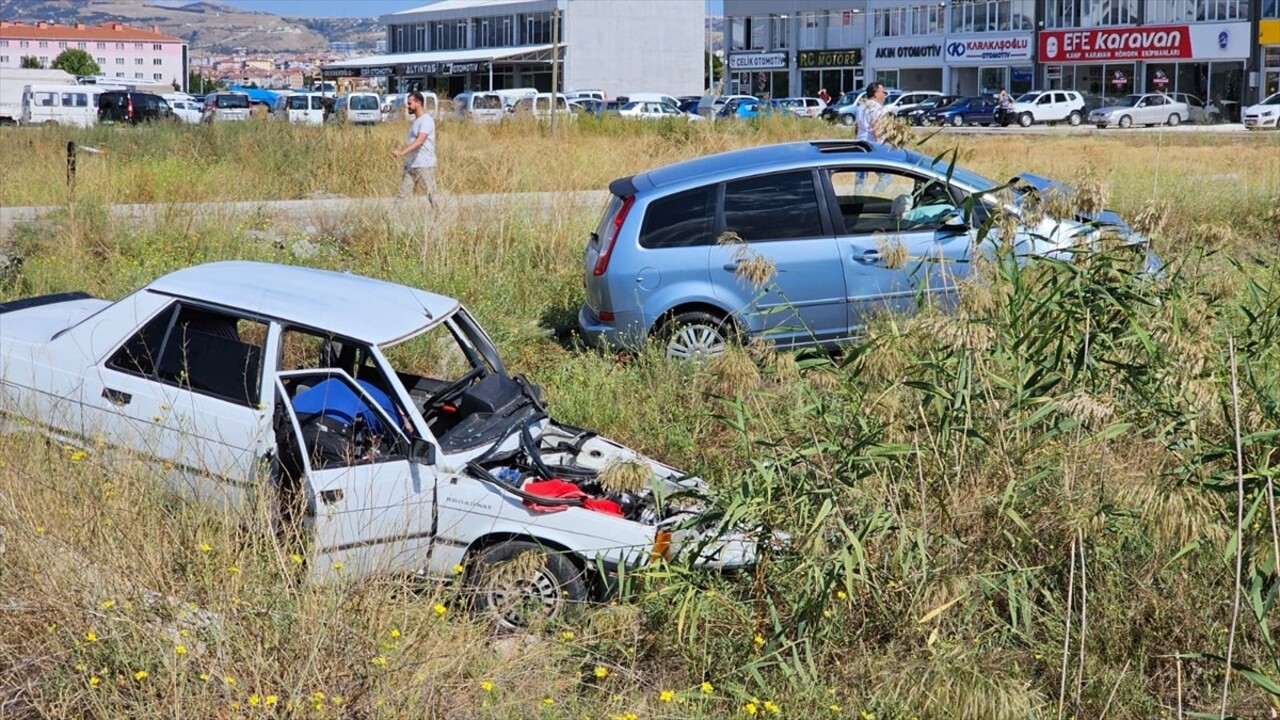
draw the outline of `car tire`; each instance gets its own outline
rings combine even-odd
[[[951,117],[951,124],[955,127],[962,127],[965,123],[963,116],[958,114]]]
[[[1068,124],[1073,127],[1080,125],[1082,121],[1082,116],[1080,112],[1076,111],[1072,111],[1068,117]]]
[[[1123,115],[1118,122],[1118,126],[1123,129],[1128,129],[1132,127],[1133,123],[1131,116]]]
[[[1024,112],[1019,115],[1017,120],[1020,127],[1026,128],[1031,126],[1035,120],[1030,112]]]
[[[515,629],[526,627],[536,622],[562,616],[572,607],[588,599],[587,585],[582,570],[564,554],[529,541],[511,540],[484,548],[473,560],[468,577],[468,588],[472,594],[474,609],[482,615],[489,616],[500,628]]]
[[[856,122],[856,119],[852,113],[847,113],[839,116],[839,121],[842,126],[849,127],[853,126]]]
[[[732,322],[722,316],[703,311],[687,311],[675,315],[663,322],[657,334],[663,341],[664,354],[668,360],[686,360],[696,362],[707,361],[725,352],[736,335]]]
[[[1181,122],[1181,116],[1177,113],[1173,113],[1168,117],[1167,125],[1171,127],[1177,127]]]

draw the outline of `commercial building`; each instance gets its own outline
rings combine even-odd
[[[186,42],[178,38],[160,33],[158,27],[143,29],[117,23],[64,25],[46,22],[26,23],[0,20],[0,69],[20,67],[23,57],[34,57],[46,67],[66,49],[80,49],[92,56],[106,78],[126,84],[173,85],[185,91],[188,77],[188,48]]]
[[[1038,35],[1038,49],[1045,87],[1078,90],[1093,104],[1106,104],[1130,92],[1183,92],[1213,103],[1227,121],[1238,121],[1240,106],[1256,92],[1257,72],[1251,77],[1245,72],[1255,48],[1251,23],[1257,0],[1043,0],[1043,28]]]
[[[1280,82],[1280,0],[725,0],[730,89],[775,96],[855,89],[871,78],[903,90],[936,90],[964,95],[993,94],[1003,87],[1016,94],[1038,88],[1080,90],[1091,106],[1103,105],[1131,92],[1159,91],[1187,93],[1214,103],[1228,120],[1238,119],[1239,106]]]
[[[1258,95],[1263,97],[1280,91],[1280,0],[1264,0],[1259,17],[1258,44],[1258,54],[1261,76],[1261,85]]]
[[[387,28],[387,54],[328,63],[321,69],[325,77],[386,77],[392,90],[419,88],[455,95],[466,90],[529,87],[551,91],[554,63],[558,63],[558,89],[601,89],[611,96],[639,92],[699,94],[705,86],[705,9],[702,0],[442,0],[422,7],[381,17]]]

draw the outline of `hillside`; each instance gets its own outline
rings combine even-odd
[[[353,41],[370,48],[382,30],[376,19],[286,18],[267,13],[247,11],[214,2],[198,2],[177,7],[170,3],[149,3],[138,0],[0,0],[0,17],[10,20],[31,21],[45,20],[63,23],[81,22],[91,24],[113,21],[144,27],[157,25],[161,31],[187,40],[193,51],[218,53],[242,50],[252,52],[299,52],[328,50],[331,41]]]

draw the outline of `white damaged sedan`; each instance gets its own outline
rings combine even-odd
[[[175,271],[113,304],[76,292],[0,304],[0,431],[38,430],[65,443],[122,450],[149,460],[181,495],[246,511],[264,497],[279,521],[303,531],[311,579],[393,572],[446,577],[463,564],[479,605],[510,625],[560,612],[567,603],[608,595],[620,574],[660,556],[683,555],[698,565],[732,569],[752,563],[756,545],[741,535],[720,533],[703,514],[705,483],[595,434],[549,419],[535,387],[508,375],[489,337],[457,300],[413,288],[349,274],[261,263],[222,262]]]

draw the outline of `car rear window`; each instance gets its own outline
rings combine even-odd
[[[808,170],[758,177],[727,183],[725,187],[724,208],[725,229],[736,233],[745,241],[750,242],[815,237],[823,234],[812,173]]]
[[[379,100],[374,96],[356,96],[351,98],[349,106],[353,110],[379,110]]]
[[[245,95],[231,94],[218,96],[217,101],[219,109],[245,109],[249,108],[249,98]]]
[[[715,212],[714,185],[669,195],[651,202],[646,211],[640,235],[640,246],[647,248],[661,248],[704,246],[712,244]]]
[[[501,97],[496,95],[483,95],[475,98],[473,105],[473,109],[500,109],[503,107]]]

